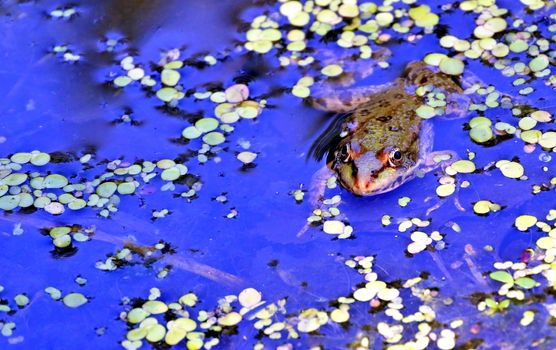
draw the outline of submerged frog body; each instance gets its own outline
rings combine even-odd
[[[450,151],[432,152],[433,130],[431,122],[423,119],[416,114],[416,110],[425,103],[424,98],[414,93],[418,87],[428,85],[443,91],[447,98],[446,113],[451,114],[467,111],[467,105],[462,96],[463,91],[458,82],[452,77],[435,71],[422,62],[412,62],[407,67],[403,75],[391,84],[378,87],[348,88],[323,90],[320,97],[313,98],[310,103],[317,108],[341,113],[311,148],[311,152],[318,160],[327,155],[327,168],[335,172],[341,185],[356,195],[365,196],[375,195],[393,190],[414,177],[419,173],[425,173],[434,169],[440,164],[434,160],[439,153],[453,155]]]

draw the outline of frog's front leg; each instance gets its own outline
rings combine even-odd
[[[324,193],[326,189],[328,179],[335,174],[328,166],[325,166],[320,169],[312,176],[311,183],[309,189],[309,200],[312,210],[316,209],[321,207],[322,202],[324,198]],[[304,226],[299,230],[296,236],[299,237],[303,236],[311,226],[310,222],[306,222]]]
[[[326,189],[327,181],[335,173],[327,166],[325,166],[320,169],[312,176],[311,183],[309,190],[309,196],[311,207],[315,208],[319,207],[324,197],[324,193]]]
[[[420,170],[424,173],[432,171],[440,167],[444,171],[450,165],[459,159],[459,156],[455,152],[448,150],[443,150],[429,153],[426,158],[423,165]],[[458,210],[465,211],[459,200],[459,187],[456,187],[456,190],[453,196],[454,204]],[[443,205],[444,201],[440,201],[426,211],[427,217],[432,212],[439,208]]]

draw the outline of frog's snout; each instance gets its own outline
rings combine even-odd
[[[376,191],[377,185],[377,179],[380,173],[383,168],[383,163],[374,155],[369,152],[356,159],[355,163],[357,169],[357,173],[354,180],[354,192],[360,195],[367,195],[371,194]]]
[[[354,192],[357,194],[362,195],[367,195],[372,193],[374,188],[375,188],[375,182],[371,179],[365,178],[367,179],[360,179],[358,178],[355,184]]]

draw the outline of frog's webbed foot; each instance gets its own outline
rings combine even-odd
[[[474,102],[472,97],[463,93],[459,93],[457,94],[450,94],[447,98],[445,112],[446,113],[440,117],[450,120],[454,119],[459,119],[463,118],[467,116],[469,112],[469,107],[472,102]]]
[[[426,157],[422,171],[427,172],[433,171],[438,168],[441,168],[443,173],[446,173],[446,168],[454,162],[460,158],[455,152],[448,150],[444,150],[442,151],[431,152]],[[459,200],[459,191],[460,187],[456,184],[455,193],[449,197],[453,198],[454,204],[459,211],[465,211]],[[446,201],[445,200],[441,200],[427,210],[426,215],[428,216],[432,212],[440,208]]]
[[[475,74],[467,70],[463,75],[459,77],[459,89],[451,89],[447,90],[448,94],[445,115],[446,119],[458,119],[466,117],[469,112],[469,106],[473,103],[480,103],[480,97],[475,92],[478,87],[485,86],[484,82]]]
[[[426,157],[423,165],[421,169],[422,172],[427,173],[436,169],[440,167],[443,170],[455,161],[459,159],[458,154],[450,150],[443,150],[441,151],[437,151],[429,153]]]

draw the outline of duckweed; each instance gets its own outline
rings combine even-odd
[[[454,193],[456,188],[454,184],[449,183],[447,184],[443,184],[439,185],[436,189],[436,194],[440,197],[447,197],[453,194]]]
[[[342,67],[336,64],[332,64],[325,67],[321,70],[321,73],[326,76],[331,77],[335,77],[340,75],[343,71]]]
[[[257,157],[257,153],[246,151],[242,152],[241,152],[237,155],[237,159],[241,161],[242,163],[247,164],[253,163],[253,162]]]
[[[512,161],[504,160],[499,160],[501,161],[496,162],[496,167],[500,169],[503,175],[509,178],[515,179],[519,179],[520,178],[524,175],[524,169],[522,165],[516,162]]]
[[[77,308],[85,304],[89,301],[87,297],[80,293],[70,293],[66,295],[65,295],[62,300],[64,304],[68,307],[73,308]]]
[[[475,165],[472,161],[466,160],[459,160],[451,164],[451,168],[455,170],[456,172],[461,173],[473,173],[476,169]]]
[[[446,57],[442,59],[441,59],[439,63],[439,68],[443,73],[451,75],[460,75],[463,73],[464,69],[464,64],[462,61],[455,59]]]
[[[521,231],[526,231],[537,223],[537,219],[535,216],[529,215],[520,215],[522,216],[518,216],[515,220],[515,226]]]

